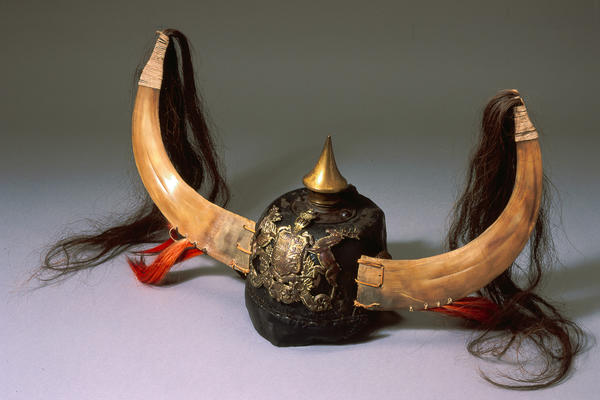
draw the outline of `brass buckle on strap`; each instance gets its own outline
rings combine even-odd
[[[382,264],[370,261],[359,261],[359,272],[361,267],[362,266],[372,268],[375,270],[376,283],[360,281],[358,278],[354,280],[357,284],[361,284],[366,286],[378,288],[382,287],[384,278],[384,265]]]

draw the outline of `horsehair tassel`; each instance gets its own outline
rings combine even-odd
[[[499,308],[497,304],[485,297],[475,296],[468,296],[452,302],[452,303],[432,308],[428,308],[427,311],[438,312],[450,316],[481,322],[489,321],[498,310]]]
[[[139,260],[134,260],[128,257],[128,263],[139,281],[146,284],[160,284],[172,267],[176,264],[204,253],[195,247],[189,240],[185,239],[175,240],[170,237],[167,241],[156,247],[137,253],[142,255]],[[154,254],[159,253],[155,260],[149,265],[145,264],[143,254]]]

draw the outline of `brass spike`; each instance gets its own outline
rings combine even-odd
[[[328,136],[319,159],[311,172],[304,176],[303,183],[309,190],[319,193],[337,193],[342,191],[348,187],[347,181],[338,170],[332,148],[331,136]]]

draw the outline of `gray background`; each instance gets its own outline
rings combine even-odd
[[[595,346],[577,359],[573,376],[560,386],[534,393],[511,393],[491,386],[478,377],[477,368],[496,368],[474,360],[464,348],[470,333],[449,319],[429,314],[399,313],[399,323],[380,329],[374,340],[354,345],[274,348],[252,329],[243,302],[243,282],[225,267],[201,256],[179,267],[181,283],[163,288],[145,287],[135,281],[123,257],[57,286],[34,291],[26,279],[39,260],[41,248],[64,233],[88,227],[86,220],[127,212],[140,188],[131,153],[129,136],[134,71],[159,28],[174,27],[186,33],[194,45],[197,73],[234,195],[230,209],[254,219],[280,193],[299,186],[301,177],[313,166],[326,135],[332,134],[339,167],[348,180],[386,211],[391,252],[397,257],[423,257],[439,251],[451,206],[460,186],[485,101],[500,89],[518,87],[541,134],[545,167],[559,191],[562,207],[554,212],[555,236],[562,263],[548,275],[543,290],[591,334],[600,329],[598,145],[600,2],[358,2],[78,1],[4,1],[0,9],[2,40],[0,116],[0,212],[2,260],[0,288],[0,399],[292,398],[527,398],[594,398],[598,390],[599,351]]]

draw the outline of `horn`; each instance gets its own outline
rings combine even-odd
[[[150,196],[165,217],[178,232],[206,254],[240,272],[247,273],[249,268],[250,241],[254,231],[255,222],[220,207],[207,200],[186,183],[178,173],[171,162],[162,141],[159,119],[159,98],[162,81],[164,55],[169,42],[169,37],[160,32],[153,52],[140,77],[132,118],[132,143],[136,165],[143,183]]]
[[[432,257],[413,260],[390,260],[363,256],[358,260],[359,266],[357,278],[358,289],[355,305],[376,310],[395,310],[399,309],[420,310],[451,303],[453,299],[460,299],[482,288],[506,270],[514,261],[527,243],[537,220],[541,200],[543,176],[541,154],[537,133],[529,118],[524,104],[513,107],[515,128],[516,154],[516,175],[512,193],[508,202],[496,221],[479,236],[461,248]]]

